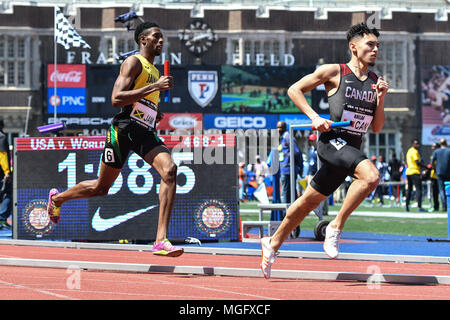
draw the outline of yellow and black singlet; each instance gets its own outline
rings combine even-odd
[[[156,91],[132,104],[122,107],[120,112],[113,118],[112,125],[116,126],[120,129],[124,129],[130,125],[135,124],[149,130],[154,130],[156,123],[156,118],[158,107],[160,91]],[[158,69],[140,54],[136,54],[135,57],[138,58],[141,64],[142,68],[141,72],[134,82],[130,89],[131,90],[139,89],[153,83],[157,82],[160,76]]]

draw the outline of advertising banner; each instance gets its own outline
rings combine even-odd
[[[106,130],[115,114],[119,112],[120,108],[111,106],[111,96],[113,87],[120,70],[120,65],[90,65],[62,64],[58,65],[57,92],[57,98],[53,97],[54,93],[54,82],[55,76],[53,64],[49,64],[47,68],[46,83],[47,101],[43,116],[48,124],[54,123],[54,104],[58,105],[56,122],[65,121],[69,129],[87,129],[91,131]],[[182,66],[176,65],[171,68],[171,74],[174,79],[175,87],[170,92],[170,98],[169,102],[164,102],[161,95],[159,107],[164,114],[172,113],[195,114],[216,113],[221,112],[221,66],[213,66],[189,65]],[[162,66],[157,66],[161,74],[163,74]],[[163,122],[162,126],[169,127],[169,123]],[[187,123],[178,125],[188,125]]]
[[[65,64],[57,66],[57,72],[55,72],[54,64],[48,64],[47,69],[47,113],[53,116],[55,106],[56,106],[58,114],[86,114],[86,65],[78,65],[80,64],[69,65]],[[56,97],[55,94],[55,82],[56,84]]]
[[[232,115],[226,114],[204,114],[204,129],[271,129],[276,129],[276,125],[278,120],[278,116],[276,115],[254,114],[256,115],[240,115],[236,114]]]
[[[54,109],[55,103],[57,108],[57,114],[63,115],[68,114],[86,114],[86,88],[57,88],[57,97],[55,100],[54,93],[54,89],[49,87],[48,92],[48,114],[52,115],[54,113]]]
[[[15,157],[14,198],[17,204],[14,208],[15,229],[13,231],[13,239],[103,240],[155,240],[159,213],[159,191],[161,179],[157,172],[134,153],[130,154],[122,170],[106,196],[68,201],[61,208],[61,219],[57,225],[49,220],[46,207],[49,189],[54,188],[64,191],[82,181],[96,179],[99,173],[101,157],[105,142],[105,136],[91,137],[39,137],[17,138],[15,142]],[[174,160],[178,167],[176,196],[168,232],[169,239],[183,239],[189,236],[202,240],[215,239],[239,240],[239,225],[237,189],[236,136],[228,134],[208,135],[160,136],[171,151]]]
[[[426,66],[422,67],[422,138],[422,145],[430,145],[437,142],[438,143],[441,138],[450,139],[450,66],[434,65],[436,66]]]
[[[116,108],[111,105],[111,95],[113,86],[120,69],[120,65],[93,65],[57,64],[57,77],[55,74],[53,64],[48,64],[46,77],[47,91],[47,99],[46,108],[44,108],[44,118],[47,124],[55,123],[54,114],[54,106],[57,105],[56,119],[56,123],[63,121],[66,123],[68,129],[73,129],[78,130],[82,129],[92,134],[97,134],[106,131],[110,124],[113,116],[120,111],[120,108]],[[54,91],[55,79],[57,88],[57,98],[54,97]]]
[[[57,88],[86,88],[86,65],[78,64],[57,64],[57,74],[55,71],[54,64],[47,64],[47,88],[55,88],[55,79],[56,81]]]
[[[120,111],[120,107],[113,107],[111,103],[111,96],[114,84],[120,71],[120,65],[87,65],[87,72],[86,95],[87,110],[86,114],[90,117],[96,117],[111,118]]]
[[[271,113],[275,114],[292,113],[300,113],[300,111],[292,102],[287,93],[289,87],[306,75],[314,71],[314,67],[300,67],[296,66],[288,67],[236,66],[224,65],[222,68],[222,112],[227,113],[238,113],[242,114],[257,113]],[[310,106],[318,113],[329,113],[329,108],[325,92],[319,88],[305,94],[305,96]]]
[[[157,124],[156,129],[159,130],[171,130],[171,131],[179,129],[188,130],[197,130],[201,131],[203,128],[203,115],[200,113],[164,113],[164,118]]]
[[[187,65],[183,66],[172,66],[170,72],[174,79],[174,88],[170,93],[170,100],[168,103],[160,102],[160,108],[162,112],[179,113],[218,113],[221,109],[221,67],[213,65]],[[158,66],[160,68],[162,73],[162,67]]]

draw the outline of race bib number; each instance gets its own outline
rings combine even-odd
[[[373,117],[372,115],[368,115],[354,112],[349,110],[344,110],[342,116],[341,121],[346,121],[351,120],[352,122],[352,126],[342,127],[342,129],[349,131],[355,132],[361,134],[365,134],[367,131],[372,121]]]
[[[146,127],[147,128],[154,128],[155,126],[157,114],[157,110],[156,110],[150,106],[145,105],[139,101],[137,102],[136,102],[130,115],[130,116],[133,120]]]
[[[338,150],[339,150],[347,144],[347,142],[341,138],[335,138],[337,139],[333,139],[329,141],[331,145],[332,145]]]
[[[105,148],[104,151],[104,159],[105,163],[114,163],[115,161],[114,156],[114,152],[112,148]]]

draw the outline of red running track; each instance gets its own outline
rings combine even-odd
[[[43,300],[55,299],[70,300],[128,300],[212,300],[347,300],[450,300],[450,286],[442,285],[416,285],[382,284],[372,289],[367,283],[347,281],[321,281],[259,278],[138,273],[96,271],[81,271],[77,276],[78,282],[73,281],[74,274],[69,270],[61,269],[0,266],[0,299]],[[155,256],[148,252],[40,247],[5,245],[0,245],[0,258],[14,258],[129,263],[245,268],[258,269],[260,257],[244,256],[193,254],[186,253],[178,258],[171,258]],[[431,264],[313,259],[278,258],[273,269],[345,272],[367,272],[369,266],[377,266],[382,273],[431,275],[450,275],[449,265]]]

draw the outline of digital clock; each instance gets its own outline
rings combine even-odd
[[[137,240],[153,240],[156,236],[159,208],[160,175],[134,152],[130,154],[120,174],[106,196],[68,201],[61,207],[61,221],[56,225],[48,219],[46,211],[47,196],[50,189],[55,188],[63,191],[82,181],[97,179],[105,137],[95,137],[43,137],[17,138],[15,141],[14,200],[15,198],[13,238],[20,239],[97,240],[105,240],[110,241],[122,239]],[[183,135],[161,136],[172,153],[173,158],[178,167],[177,185],[175,201],[169,226],[168,237],[172,239],[183,239],[189,236],[202,240],[213,239],[237,240],[239,236],[236,149],[235,135]]]

